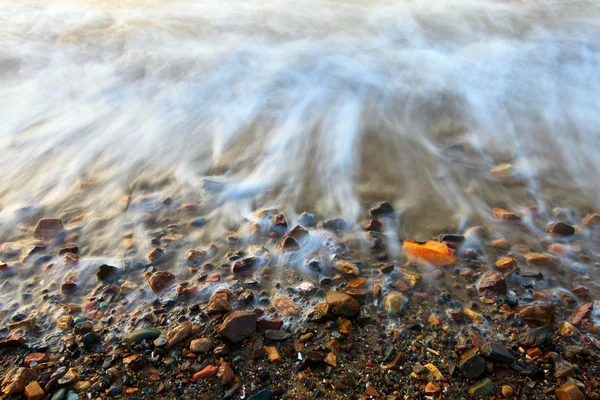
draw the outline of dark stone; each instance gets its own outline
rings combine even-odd
[[[336,218],[325,221],[323,224],[323,227],[328,230],[335,231],[335,232],[340,231],[346,231],[347,229],[347,223],[344,219],[340,218]]]
[[[122,385],[118,383],[115,383],[110,386],[110,387],[107,394],[110,396],[113,396],[121,394],[123,390],[123,386]]]
[[[524,362],[517,362],[510,365],[511,369],[521,375],[528,377],[532,379],[540,379],[545,376],[544,371],[540,368],[534,365],[528,364]]]
[[[564,222],[560,221],[558,221],[547,226],[546,232],[559,235],[568,236],[573,235],[575,232],[575,228],[572,226]]]
[[[385,201],[381,201],[375,203],[370,207],[369,212],[373,217],[376,217],[389,215],[394,213],[394,210],[390,203],[389,203]]]
[[[480,377],[486,370],[487,361],[484,358],[477,354],[473,353],[463,357],[458,366],[468,379],[474,379]]]
[[[280,330],[268,330],[264,331],[264,336],[266,340],[275,341],[282,341],[290,338],[292,335],[288,332]]]
[[[438,236],[438,241],[441,242],[448,242],[460,244],[464,242],[465,238],[465,236],[464,235],[456,234],[442,234]]]
[[[518,340],[521,345],[528,347],[533,347],[540,346],[545,343],[553,339],[554,333],[550,326],[542,326],[542,327],[530,330],[527,332],[522,333],[518,335]]]
[[[73,330],[76,335],[83,335],[93,330],[93,326],[92,322],[88,321],[83,321],[78,323],[74,326]]]
[[[240,342],[241,341],[255,332],[257,316],[254,312],[240,311],[233,311],[227,315],[222,324],[219,326],[218,331],[219,335],[234,343]]]
[[[499,343],[495,342],[486,342],[481,346],[480,350],[482,355],[486,358],[493,361],[497,362],[508,363],[512,363],[516,361],[516,357],[509,352],[504,346]]]
[[[263,332],[267,330],[280,330],[283,325],[283,321],[279,319],[275,320],[258,319],[256,325],[256,331],[260,333],[261,332]]]
[[[496,294],[505,295],[508,293],[508,289],[506,281],[502,273],[497,271],[491,271],[486,273],[480,282],[478,286],[478,291],[482,294],[490,292]]]

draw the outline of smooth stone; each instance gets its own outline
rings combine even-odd
[[[469,394],[472,396],[486,396],[492,393],[494,389],[494,383],[488,377],[477,382],[469,388]]]
[[[144,340],[148,341],[152,341],[158,338],[161,334],[160,330],[154,329],[140,329],[129,334],[124,338],[123,342],[128,343],[139,343]]]

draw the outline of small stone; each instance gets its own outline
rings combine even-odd
[[[193,249],[188,251],[187,250],[186,257],[187,261],[191,263],[195,264],[199,263],[206,257],[207,253],[206,251],[198,249]]]
[[[329,291],[326,295],[326,301],[332,313],[339,316],[352,317],[360,312],[360,303],[355,299],[351,296],[343,292]]]
[[[600,225],[600,215],[596,214],[589,214],[582,220],[583,224],[587,226],[596,226]]]
[[[521,345],[528,347],[535,347],[540,346],[554,338],[554,333],[551,327],[546,325],[538,328],[527,331],[518,335],[518,340]]]
[[[195,339],[191,341],[190,346],[190,351],[194,353],[201,353],[199,354],[207,353],[212,349],[214,345],[212,340],[208,338],[201,338],[199,339]]]
[[[167,348],[170,348],[178,344],[184,340],[191,335],[193,326],[191,322],[185,321],[174,328],[167,332],[166,336],[167,342]]]
[[[34,231],[34,236],[36,239],[47,240],[53,240],[63,229],[63,224],[60,219],[48,218],[43,218],[38,221]]]
[[[504,269],[502,270],[515,268],[517,265],[517,261],[513,258],[507,257],[509,258],[503,258],[496,261],[496,266],[500,269]]]
[[[381,222],[375,219],[371,219],[366,221],[363,225],[363,229],[368,232],[380,232],[382,228],[383,227]]]
[[[300,225],[307,227],[313,227],[316,225],[316,221],[315,216],[311,214],[306,212],[303,212],[300,216],[298,221]]]
[[[121,394],[123,390],[123,386],[119,383],[113,383],[110,387],[107,393],[110,396],[116,396]]]
[[[499,208],[494,208],[493,210],[493,214],[495,215],[497,219],[507,221],[519,221],[521,218],[515,214],[507,210]]]
[[[58,384],[61,385],[68,385],[73,383],[79,380],[79,374],[76,368],[70,368],[63,377],[58,380]]]
[[[337,357],[333,352],[329,352],[325,358],[324,357],[324,362],[329,365],[333,367],[337,367]]]
[[[156,262],[160,260],[164,257],[165,254],[164,249],[160,248],[154,248],[148,255],[148,257],[149,261],[154,262]]]
[[[335,232],[342,231],[346,231],[347,229],[347,222],[343,219],[339,218],[336,218],[325,221],[323,224],[323,227],[328,230],[334,231]]]
[[[280,330],[283,325],[283,320],[278,319],[274,320],[258,319],[256,325],[256,330],[258,333],[263,332],[267,330]]]
[[[299,315],[302,311],[302,307],[294,302],[289,298],[285,296],[279,296],[274,298],[272,303],[275,308],[282,314],[286,316],[294,316]]]
[[[149,342],[154,340],[160,336],[161,332],[155,329],[139,329],[129,334],[124,338],[123,343],[140,343],[145,340]]]
[[[383,308],[386,314],[390,316],[396,315],[402,308],[405,302],[405,298],[401,293],[397,292],[390,292],[384,299],[383,304]]]
[[[23,392],[30,378],[30,370],[21,367],[17,367],[9,370],[5,373],[4,377],[0,386],[2,387],[2,394],[7,395],[15,394]]]
[[[278,363],[282,361],[282,359],[276,347],[272,346],[264,346],[264,348],[271,363]]]
[[[206,310],[208,315],[212,315],[223,314],[232,311],[231,301],[233,297],[233,293],[226,289],[220,289],[215,292],[211,297],[207,306]]]
[[[296,240],[297,239],[295,239],[291,237],[284,237],[277,247],[279,251],[284,252],[293,252],[298,251],[300,250],[300,246]]]
[[[257,257],[247,257],[235,261],[232,267],[232,271],[233,273],[237,273],[245,271],[251,268],[255,265],[257,261]]]
[[[201,379],[206,379],[211,377],[217,374],[217,368],[211,365],[209,365],[200,371],[196,373],[192,376],[192,381],[196,382],[200,380]]]
[[[118,268],[117,267],[105,264],[103,264],[98,267],[96,275],[99,282],[100,281],[107,281],[111,278],[118,272]]]
[[[468,379],[474,379],[479,377],[485,372],[486,368],[486,360],[475,352],[476,351],[471,351],[462,356],[461,360],[458,366]]]
[[[279,330],[268,330],[264,331],[264,336],[266,340],[273,341],[283,341],[289,339],[292,335],[288,332]]]
[[[24,319],[20,321],[13,322],[8,324],[8,328],[9,332],[13,332],[19,330],[23,330],[30,331],[34,329],[37,321],[36,317],[30,317],[32,318]]]
[[[233,311],[227,315],[223,322],[218,329],[218,334],[231,342],[236,343],[241,341],[255,332],[257,315],[255,313],[246,311]]]
[[[373,217],[376,217],[388,215],[394,213],[394,209],[393,208],[388,202],[384,201],[380,201],[375,203],[370,207],[369,212]]]
[[[50,360],[48,355],[44,353],[31,353],[26,356],[25,356],[23,364],[26,367],[32,367],[38,364],[47,362]]]
[[[37,381],[33,381],[26,386],[24,390],[25,397],[29,400],[39,400],[43,398],[45,394],[43,390]]]
[[[514,392],[511,386],[505,385],[501,389],[503,397],[506,399],[511,399],[514,393]]]
[[[174,275],[167,271],[157,271],[148,279],[148,283],[154,293],[159,293],[171,287],[175,284],[176,279]]]
[[[508,163],[503,163],[505,164],[500,164],[490,169],[490,175],[496,178],[501,179],[507,179],[512,177],[514,173],[514,169],[512,164]]]
[[[593,309],[593,303],[585,303],[576,308],[569,317],[568,320],[571,324],[577,327],[582,323],[584,319],[587,319],[590,315]]]
[[[567,321],[562,321],[559,327],[559,332],[561,336],[567,337],[571,337],[576,336],[579,332],[577,328],[573,325]]]
[[[374,397],[378,398],[380,395],[376,389],[373,386],[369,385],[367,385],[364,394],[365,396]]]
[[[482,345],[480,349],[482,355],[486,358],[493,361],[505,363],[511,363],[516,361],[516,357],[509,352],[504,346],[499,343],[495,342],[487,342]]]
[[[583,400],[586,399],[584,395],[574,382],[567,382],[555,391],[555,395],[557,396],[558,400]]]
[[[426,385],[425,389],[425,393],[429,395],[432,395],[440,392],[440,387],[438,384],[431,382],[430,382]]]
[[[222,384],[225,385],[229,384],[231,382],[235,379],[235,375],[229,363],[222,361],[219,367],[218,371],[216,375],[220,379]]]
[[[556,267],[560,265],[560,259],[552,255],[543,253],[538,253],[532,252],[534,253],[528,253],[526,256],[527,263],[531,266],[536,267],[543,266]]]
[[[58,320],[58,325],[59,329],[63,330],[67,330],[72,326],[73,322],[73,317],[70,315],[63,315],[65,316],[61,316]]]
[[[348,275],[352,275],[357,276],[359,275],[359,271],[358,267],[354,263],[346,261],[337,261],[335,265],[336,270],[337,270],[343,274]]]
[[[488,396],[493,392],[494,388],[494,384],[488,377],[477,382],[472,386],[471,386],[469,390],[469,394],[474,397],[479,396]]]
[[[534,325],[541,326],[547,325],[551,324],[554,320],[555,316],[555,310],[553,304],[541,303],[530,305],[529,306],[519,307],[516,309],[521,319],[525,321]]]
[[[558,221],[547,226],[546,230],[548,233],[560,235],[565,236],[569,236],[574,234],[576,229],[572,226],[564,222],[560,221]]]
[[[479,293],[483,294],[488,293],[492,293],[497,294],[504,295],[508,294],[508,289],[506,281],[502,273],[495,271],[490,271],[485,274],[482,279],[479,283],[478,288]]]

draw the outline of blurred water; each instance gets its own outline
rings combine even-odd
[[[165,197],[179,192],[190,196],[201,191],[201,177],[226,181],[225,189],[205,198],[212,200],[205,212],[246,212],[258,205],[277,205],[291,217],[307,209],[322,217],[340,215],[352,221],[362,216],[369,202],[387,198],[401,212],[404,233],[432,232],[491,217],[491,207],[572,206],[588,211],[598,205],[597,177],[600,170],[600,45],[600,5],[593,1],[257,1],[4,1],[0,2],[0,186],[3,228],[37,208],[64,215],[72,209],[105,214],[117,206],[120,197],[144,180]],[[509,185],[490,176],[489,169],[502,162],[512,162],[518,183]]]

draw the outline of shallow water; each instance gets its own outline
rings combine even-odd
[[[292,221],[304,210],[323,218],[341,216],[352,222],[364,218],[370,202],[386,199],[398,210],[399,236],[422,239],[475,224],[492,225],[492,207],[504,207],[519,211],[535,205],[548,220],[554,207],[571,207],[583,214],[598,209],[600,160],[600,45],[600,4],[593,1],[141,1],[5,1],[0,2],[0,188],[2,241],[20,239],[19,225],[33,223],[41,216],[57,216],[66,221],[82,213],[88,218],[81,228],[87,256],[120,257],[123,232],[146,237],[130,225],[167,197],[197,202],[211,223],[209,232],[196,233],[198,243],[236,229],[240,218],[258,207],[277,206]],[[490,176],[490,169],[501,163],[513,163],[513,173],[507,180]],[[125,193],[134,195],[134,214],[122,215],[118,201]],[[219,181],[219,191],[202,178]],[[506,235],[524,235],[507,229]],[[135,203],[136,196],[150,196]]]

